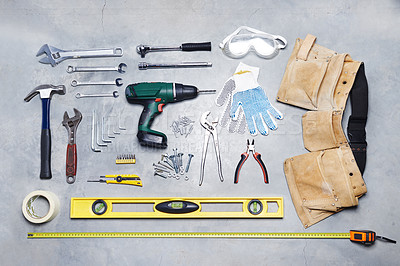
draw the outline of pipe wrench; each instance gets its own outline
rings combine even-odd
[[[82,119],[82,115],[81,112],[74,108],[75,117],[69,117],[67,112],[64,113],[64,118],[62,122],[63,126],[68,130],[68,141],[66,159],[66,179],[67,183],[71,184],[75,182],[76,177],[77,161],[76,136],[76,131],[78,126]]]
[[[206,130],[204,137],[204,143],[202,156],[201,163],[201,168],[199,186],[201,186],[203,181],[204,175],[205,159],[206,159],[208,144],[210,136],[211,135],[212,135],[215,149],[218,168],[218,172],[221,182],[225,181],[224,180],[222,172],[222,167],[220,153],[218,137],[217,130],[216,128],[218,124],[218,118],[215,119],[211,121],[207,120],[208,115],[209,117],[210,111],[206,111],[208,112],[203,113],[200,119],[200,123]]]

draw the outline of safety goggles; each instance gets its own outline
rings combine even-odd
[[[273,35],[245,26],[241,26],[231,34],[222,41],[219,46],[223,50],[224,54],[232,58],[239,58],[243,57],[251,51],[254,51],[259,57],[263,58],[268,59],[272,58],[277,55],[280,49],[284,49],[286,47],[287,43],[286,39],[281,36],[277,35]],[[246,30],[251,33],[239,33],[243,30]]]

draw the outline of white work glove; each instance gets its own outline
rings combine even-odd
[[[225,84],[223,89],[218,96],[215,103],[220,106],[223,102],[228,101],[228,104],[225,108],[221,121],[221,126],[225,126],[227,113],[229,112],[229,117],[233,119],[229,122],[231,127],[232,123],[238,123],[234,128],[238,131],[241,129],[245,130],[244,121],[246,121],[251,135],[257,135],[257,130],[263,135],[268,135],[268,127],[272,130],[277,129],[277,124],[273,118],[279,119],[283,119],[282,113],[271,105],[264,91],[259,85],[257,81],[259,73],[259,68],[248,66],[242,63],[240,63],[235,73]]]
[[[215,101],[217,106],[222,106],[225,104],[222,115],[219,120],[219,124],[223,127],[228,126],[228,130],[232,133],[237,132],[240,134],[244,133],[246,129],[246,124],[243,111],[240,109],[235,120],[231,119],[230,115],[230,111],[232,100],[232,93],[238,85],[240,87],[244,85],[235,83],[234,76],[231,76],[225,83],[222,89],[219,93]],[[238,67],[236,68],[235,73],[239,73],[249,71],[255,76],[255,79],[257,79],[259,74],[259,68],[255,67],[252,67],[242,63],[239,63]]]

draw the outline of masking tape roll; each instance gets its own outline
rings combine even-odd
[[[48,191],[43,191],[37,190],[39,191],[34,191],[28,194],[23,201],[22,206],[22,211],[24,216],[29,222],[37,224],[44,223],[53,220],[58,214],[60,210],[60,204],[59,200],[56,195],[52,192]],[[47,214],[41,217],[34,213],[33,203],[38,197],[43,197],[48,201],[49,205],[49,209]]]

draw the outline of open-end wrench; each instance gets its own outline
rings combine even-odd
[[[114,91],[111,93],[94,94],[83,94],[78,92],[75,96],[78,100],[80,98],[95,97],[112,97],[117,98],[119,96],[118,91]]]
[[[208,67],[212,67],[212,63],[210,62],[188,62],[161,64],[155,64],[144,62],[139,62],[138,65],[138,69],[140,70],[155,69],[159,69],[178,68],[197,68]]]
[[[126,72],[125,69],[128,66],[124,63],[120,63],[118,66],[114,67],[80,67],[68,66],[66,71],[68,72],[66,73],[83,72],[99,72],[112,71],[116,71],[122,74]]]
[[[76,80],[72,80],[71,83],[71,85],[72,87],[83,86],[102,85],[115,85],[119,87],[123,85],[122,80],[121,78],[118,78],[114,81],[104,81],[86,82],[80,82]]]
[[[76,176],[77,164],[77,160],[76,137],[76,131],[78,126],[82,119],[82,115],[81,112],[74,108],[75,115],[70,118],[67,112],[64,113],[64,118],[62,122],[63,126],[68,130],[68,140],[66,160],[66,179],[67,183],[71,184],[75,182]]]
[[[147,53],[152,52],[173,51],[211,51],[211,42],[205,42],[203,43],[184,43],[177,47],[172,47],[160,46],[156,47],[156,46],[153,47],[148,45],[144,45],[142,44],[137,46],[136,49],[137,53],[141,55],[143,59]]]
[[[46,57],[41,58],[38,62],[45,64],[50,64],[54,67],[59,63],[67,59],[85,58],[102,57],[120,57],[124,54],[122,48],[101,49],[85,50],[75,50],[65,51],[49,45],[45,43],[39,50],[36,56],[40,56],[46,53]]]

